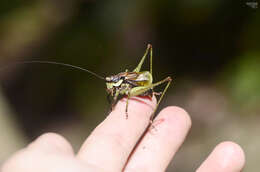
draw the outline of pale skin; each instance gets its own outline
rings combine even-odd
[[[148,98],[134,97],[129,99],[128,119],[124,119],[125,111],[126,98],[119,101],[115,108],[107,117],[103,122],[98,125],[82,145],[78,153],[74,152],[69,142],[60,135],[52,133],[48,133],[41,136],[26,147],[13,155],[2,166],[1,172],[119,172],[123,171],[128,172],[161,172],[165,171],[168,165],[183,142],[191,126],[191,119],[185,110],[178,107],[172,106],[163,109],[154,120],[154,128],[144,132],[149,122],[150,116],[157,103],[154,97],[152,101]],[[242,170],[245,162],[245,158],[244,153],[240,146],[229,141],[218,144],[198,169],[197,172],[238,172]],[[138,139],[143,135],[142,140]]]

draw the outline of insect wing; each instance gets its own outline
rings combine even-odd
[[[143,72],[133,72],[127,73],[129,74],[125,77],[125,81],[129,83],[134,84],[136,86],[142,86],[152,83],[152,78],[151,74],[147,71]]]
[[[123,78],[122,77],[126,80],[134,80],[138,77],[138,73],[134,72],[122,72],[117,75],[119,78]]]

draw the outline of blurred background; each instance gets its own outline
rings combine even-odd
[[[197,0],[191,1],[125,0],[104,1],[86,0],[30,0],[26,1],[12,0],[0,0],[0,157],[0,164],[14,152],[22,148],[38,136],[45,132],[56,132],[61,134],[69,140],[77,151],[81,144],[93,128],[106,117],[109,107],[107,102],[104,82],[84,72],[61,66],[37,64],[11,65],[18,61],[31,60],[46,60],[62,62],[83,67],[105,76],[117,73],[135,67],[144,53],[147,43],[151,43],[154,49],[153,68],[155,81],[159,81],[167,76],[172,76],[174,80],[163,101],[160,108],[170,105],[179,106],[187,110],[193,121],[193,126],[184,144],[175,157],[169,167],[168,171],[186,172],[195,170],[203,160],[219,142],[229,140],[234,141],[241,145],[246,154],[247,163],[244,172],[256,171],[259,165],[260,145],[259,129],[260,95],[260,15],[257,1],[241,1]]]

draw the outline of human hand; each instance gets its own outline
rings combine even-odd
[[[52,133],[48,133],[41,136],[22,150],[13,155],[2,167],[2,172],[100,172],[118,172],[122,171],[131,172],[160,172],[165,171],[172,158],[183,142],[191,126],[191,120],[188,114],[183,109],[173,106],[163,109],[156,118],[154,122],[154,127],[147,131],[146,128],[149,123],[149,118],[156,103],[155,98],[152,101],[147,98],[135,97],[129,100],[128,119],[125,119],[125,99],[119,101],[115,108],[102,123],[97,126],[96,128],[86,140],[77,154],[75,155],[70,144],[62,136]],[[197,172],[237,172],[241,171],[244,165],[245,161],[243,150],[237,144],[230,142],[224,142],[219,144],[197,170]]]

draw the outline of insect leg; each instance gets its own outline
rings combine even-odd
[[[153,54],[152,47],[150,44],[150,73],[152,76],[152,58]]]
[[[127,95],[126,106],[125,111],[126,115],[126,119],[128,119],[128,105],[129,99],[129,95]]]
[[[152,44],[148,44],[147,47],[147,48],[144,55],[138,65],[133,71],[134,72],[140,72],[142,65],[143,64],[146,57],[149,51],[149,48],[150,50],[152,46],[150,45]]]
[[[110,106],[110,110],[112,111],[112,102],[110,94],[107,95],[107,100]]]
[[[162,99],[171,83],[172,79],[169,77],[167,77],[164,81],[163,79],[164,82],[161,82],[161,84],[165,82],[167,82],[168,82],[163,91],[159,99],[159,101],[158,101],[156,106],[150,118],[150,122],[151,124],[155,116],[155,113]]]
[[[151,116],[150,121],[151,123],[155,116],[155,113],[160,103],[168,88],[172,80],[171,77],[168,77],[156,83],[152,84],[148,86],[139,87],[135,87],[130,90],[130,97],[135,96],[141,95],[143,93],[153,88],[166,82],[168,82],[161,96],[160,97],[158,102]]]
[[[169,77],[165,78],[165,79],[153,84],[151,84],[147,86],[143,86],[135,87],[130,90],[130,97],[137,96],[141,95],[142,94],[150,89],[151,89],[166,82],[170,82],[172,80],[171,77]]]
[[[130,94],[130,90],[132,90],[128,87],[127,89],[126,87],[127,91],[126,90],[125,95],[127,95],[126,104],[125,112],[126,116],[126,119],[128,119],[128,109]]]
[[[115,89],[115,92],[112,98],[110,106],[111,106],[111,111],[115,110],[114,109],[114,107],[118,101],[118,99],[120,91],[117,89]]]
[[[162,92],[153,92],[154,95],[158,96],[162,95]]]

